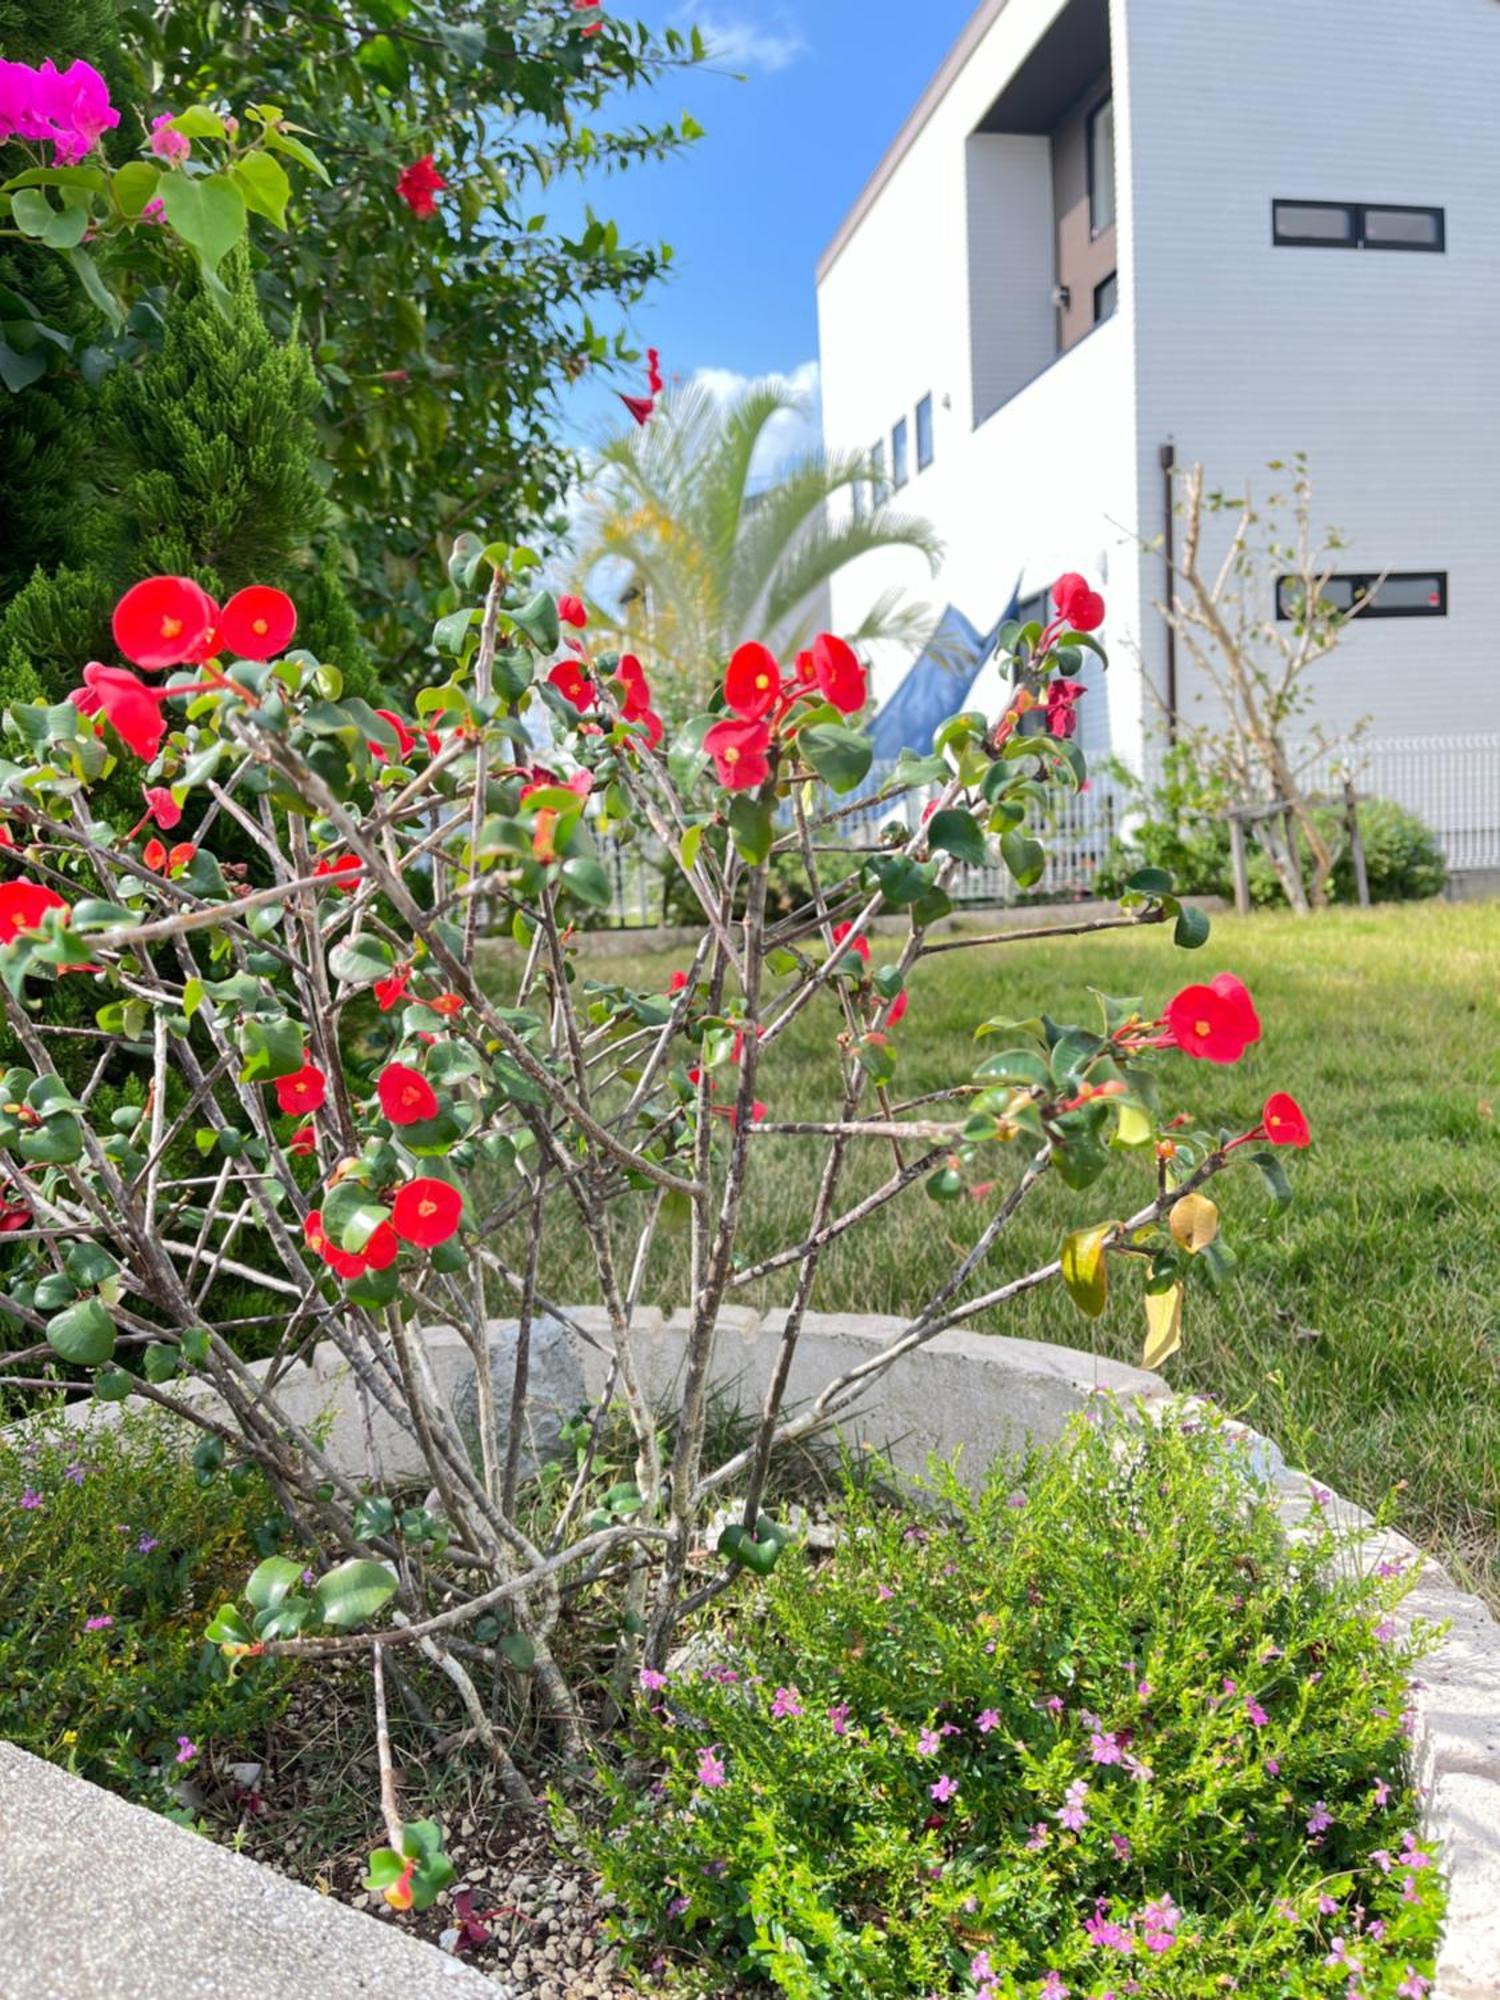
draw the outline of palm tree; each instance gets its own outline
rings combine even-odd
[[[612,436],[594,460],[585,497],[575,575],[591,579],[608,567],[610,603],[591,604],[591,627],[652,659],[666,707],[684,714],[700,704],[733,648],[747,639],[760,640],[788,662],[825,622],[826,585],[835,573],[867,552],[898,547],[917,549],[935,571],[942,547],[928,522],[897,512],[878,494],[875,470],[862,455],[809,453],[763,484],[752,481],[752,463],[773,419],[803,409],[803,400],[782,381],[752,383],[727,404],[693,383],[666,393],[649,423]],[[853,643],[893,640],[916,650],[931,630],[929,610],[893,590],[878,596],[855,630],[842,634]],[[875,497],[868,509],[837,508],[829,503],[856,485]]]

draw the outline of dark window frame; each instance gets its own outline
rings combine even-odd
[[[1090,234],[1091,241],[1097,239],[1116,226],[1118,210],[1118,180],[1114,172],[1115,158],[1112,133],[1111,138],[1111,164],[1113,181],[1114,213],[1106,224],[1096,223],[1097,199],[1094,132],[1097,119],[1108,109],[1112,112],[1113,96],[1112,88],[1092,106],[1084,117],[1084,142]]]
[[[1357,202],[1336,199],[1273,197],[1271,202],[1272,240],[1274,247],[1306,247],[1333,250],[1369,250],[1442,255],[1446,250],[1446,212],[1443,206],[1375,201]],[[1384,240],[1369,241],[1366,236],[1366,217],[1369,212],[1421,215],[1435,219],[1437,240],[1427,243]],[[1284,232],[1280,225],[1280,211],[1290,208],[1313,208],[1345,211],[1350,220],[1350,234],[1342,239]]]
[[[915,450],[916,469],[919,474],[933,463],[935,452],[933,405],[932,394],[928,392],[917,403],[914,414]],[[925,431],[925,456],[924,451],[924,427]]]
[[[1093,287],[1093,323],[1096,327],[1104,323],[1118,312],[1119,304],[1118,271],[1113,269]],[[1114,288],[1114,302],[1107,312],[1101,312],[1101,296],[1109,286]]]
[[[1343,572],[1331,574],[1328,580],[1351,584],[1355,600],[1381,586],[1395,582],[1430,581],[1435,584],[1439,602],[1435,605],[1382,605],[1378,594],[1358,609],[1359,620],[1446,617],[1449,611],[1448,573],[1444,571],[1389,571],[1381,572]],[[1302,578],[1280,574],[1276,581],[1276,618],[1278,622],[1291,622],[1300,614],[1295,608],[1288,608],[1283,595],[1288,587],[1301,588]]]
[[[900,491],[910,480],[910,455],[908,421],[904,414],[891,428],[891,491]]]

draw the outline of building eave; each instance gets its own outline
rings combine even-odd
[[[1008,4],[1008,0],[982,0],[882,157],[819,260],[816,275],[821,284],[900,163],[925,126],[987,31]]]

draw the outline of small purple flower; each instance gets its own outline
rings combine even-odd
[[[35,1511],[41,1509],[44,1504],[42,1494],[31,1486],[25,1486],[20,1496],[19,1505],[22,1510],[29,1511]]]
[[[1130,1859],[1133,1851],[1132,1844],[1128,1837],[1118,1832],[1112,1832],[1110,1836],[1111,1845],[1116,1858],[1124,1862]]]
[[[678,1895],[670,1900],[666,1907],[666,1916],[669,1920],[677,1918],[686,1912],[690,1906],[691,1899],[684,1895]]]
[[[1393,1866],[1393,1862],[1389,1850],[1380,1848],[1372,1851],[1369,1859],[1371,1863],[1379,1869],[1382,1874],[1389,1875]]]
[[[1065,1707],[1065,1702],[1061,1696],[1055,1694],[1048,1697],[1045,1703],[1045,1707],[1054,1717],[1060,1715]]]
[[[198,1756],[198,1749],[189,1736],[179,1735],[177,1740],[178,1746],[175,1762],[180,1765],[192,1762]]]
[[[1110,1899],[1100,1896],[1096,1901],[1094,1915],[1084,1921],[1083,1928],[1096,1949],[1110,1949],[1125,1953],[1132,1951],[1135,1943],[1134,1934],[1127,1925],[1123,1925],[1109,1916]]]
[[[1321,1915],[1332,1915],[1338,1911],[1340,1907],[1338,1900],[1325,1892],[1318,1897],[1318,1908]]]
[[[1320,1800],[1316,1804],[1314,1810],[1307,1820],[1306,1827],[1309,1837],[1315,1838],[1320,1835],[1333,1824],[1333,1817],[1329,1812],[1325,1802]]]
[[[1408,1964],[1405,1968],[1405,1977],[1396,1989],[1398,2000],[1424,2000],[1432,1982]]]
[[[1331,1490],[1316,1483],[1311,1483],[1309,1489],[1310,1496],[1314,1504],[1321,1509],[1329,1505],[1333,1497]]]
[[[956,1795],[959,1789],[958,1781],[945,1773],[928,1788],[930,1796],[939,1804],[946,1804]]]
[[[158,1539],[148,1533],[143,1532],[139,1537],[136,1543],[136,1551],[142,1554],[148,1554],[156,1549],[159,1545]]]
[[[1017,1490],[1009,1495],[1006,1502],[1007,1507],[1014,1509],[1024,1509],[1028,1503],[1028,1497],[1023,1491]]]
[[[81,1486],[85,1480],[87,1469],[82,1463],[73,1463],[65,1468],[63,1476],[76,1485]]]
[[[777,1687],[774,1695],[770,1713],[773,1719],[777,1720],[801,1717],[803,1710],[800,1694],[795,1686]]]
[[[1404,1560],[1399,1558],[1385,1558],[1378,1563],[1375,1568],[1375,1575],[1380,1578],[1390,1579],[1399,1577],[1404,1574],[1405,1566]]]
[[[1263,1767],[1266,1775],[1273,1778],[1279,1776],[1281,1769],[1280,1760],[1274,1757],[1266,1757]]]
[[[919,1734],[915,1753],[920,1756],[929,1756],[935,1754],[940,1747],[941,1740],[937,1732],[929,1727],[924,1727]]]
[[[1363,1970],[1362,1961],[1350,1955],[1346,1941],[1341,1937],[1335,1936],[1331,1943],[1331,1948],[1324,1961],[1325,1966],[1347,1968],[1353,1976],[1358,1976]]]
[[[1091,1735],[1090,1754],[1092,1762],[1099,1765],[1110,1765],[1122,1763],[1123,1754],[1115,1732],[1096,1731]]]
[[[1069,2000],[1069,1990],[1063,1982],[1059,1973],[1055,1970],[1050,1970],[1044,1975],[1038,1990],[1038,2000]]]
[[[1372,1632],[1375,1639],[1383,1643],[1390,1643],[1396,1636],[1397,1628],[1393,1619],[1386,1615],[1373,1626]]]
[[[1045,1847],[1050,1837],[1050,1829],[1045,1821],[1040,1821],[1032,1825],[1026,1845],[1028,1851],[1036,1852]]]
[[[1428,1853],[1416,1846],[1413,1834],[1409,1831],[1403,1835],[1403,1847],[1398,1859],[1401,1865],[1414,1869],[1421,1869],[1430,1866],[1432,1858]]]
[[[848,1734],[848,1722],[851,1711],[848,1702],[841,1702],[827,1709],[827,1718],[835,1735],[842,1737]]]
[[[1150,1682],[1143,1679],[1138,1683],[1137,1690],[1138,1698],[1144,1701],[1151,1697],[1152,1691]]]
[[[876,1602],[883,1602],[890,1601],[895,1595],[894,1590],[882,1583],[876,1586]]]
[[[1001,1719],[999,1713],[992,1708],[986,1708],[976,1719],[975,1725],[981,1735],[988,1735],[1000,1726]]]
[[[1245,1712],[1250,1723],[1257,1728],[1265,1726],[1269,1720],[1266,1710],[1252,1697],[1246,1701]]]
[[[1089,1788],[1085,1780],[1079,1779],[1072,1782],[1067,1789],[1065,1803],[1054,1815],[1059,1824],[1065,1829],[1077,1832],[1087,1823],[1088,1815],[1084,1804]]]
[[[1175,1944],[1177,1927],[1182,1917],[1170,1894],[1165,1894],[1143,1906],[1139,1919],[1143,1929],[1147,1951],[1157,1955],[1163,1954]]]
[[[1385,1807],[1391,1795],[1391,1787],[1388,1782],[1378,1777],[1373,1783],[1372,1788],[1375,1804],[1379,1807]]]
[[[107,1630],[113,1627],[115,1621],[112,1615],[102,1614],[92,1616],[85,1621],[84,1630],[89,1631],[96,1631]]]
[[[664,1689],[667,1685],[667,1676],[658,1671],[644,1666],[639,1671],[639,1684],[643,1691],[654,1692]]]
[[[1123,1758],[1124,1767],[1135,1782],[1145,1783],[1150,1781],[1154,1774],[1153,1767],[1128,1751]]]
[[[969,1970],[971,1978],[978,1984],[992,1983],[998,1976],[994,1970],[987,1950],[981,1950],[971,1961]]]
[[[707,1789],[721,1788],[726,1782],[726,1769],[723,1760],[717,1753],[717,1746],[699,1749],[696,1775],[698,1784]]]

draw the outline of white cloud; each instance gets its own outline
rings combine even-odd
[[[775,476],[782,467],[822,447],[819,363],[810,359],[785,374],[773,374],[766,378],[798,399],[799,407],[779,413],[764,429],[751,469],[751,480],[759,483]],[[727,403],[750,386],[753,378],[726,369],[702,368],[692,378],[695,384],[707,390],[718,402]]]
[[[714,4],[714,0],[688,0],[676,17],[681,25],[698,27],[714,58],[739,67],[773,73],[786,69],[807,49],[807,41],[783,7],[769,10],[770,18],[756,21],[735,9]]]

